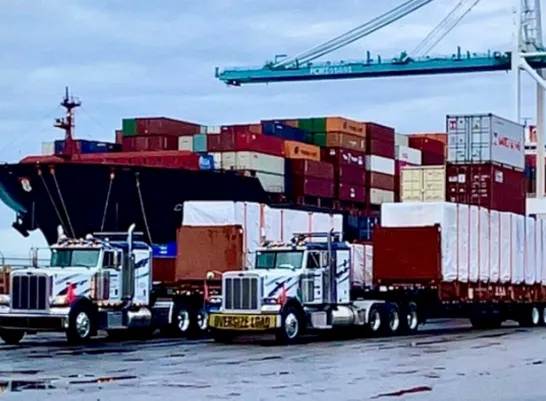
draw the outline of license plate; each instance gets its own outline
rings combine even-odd
[[[209,327],[214,328],[232,330],[264,330],[276,328],[276,315],[237,315],[213,314],[210,317]]]

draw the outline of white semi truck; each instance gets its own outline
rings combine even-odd
[[[295,234],[290,244],[265,243],[256,253],[255,269],[251,270],[227,272],[223,274],[221,307],[209,314],[209,328],[214,339],[219,342],[229,342],[237,335],[264,332],[273,332],[280,343],[292,343],[297,341],[304,332],[329,330],[338,327],[354,327],[372,335],[382,332],[415,331],[418,325],[417,316],[411,309],[407,309],[406,317],[402,320],[400,311],[381,300],[360,299],[351,289],[351,249],[348,243],[341,241],[341,234],[332,232],[327,233]]]
[[[185,296],[174,289],[167,289],[159,283],[152,283],[152,249],[147,243],[135,240],[134,225],[125,233],[97,233],[82,239],[68,239],[60,230],[58,243],[50,247],[51,263],[46,267],[40,267],[35,262],[33,267],[14,270],[10,275],[9,294],[0,294],[0,337],[6,344],[18,344],[25,335],[44,331],[65,332],[69,342],[76,344],[85,342],[102,330],[112,334],[131,331],[140,336],[149,336],[156,329],[179,335],[186,335],[193,321],[204,331],[206,327],[206,314],[204,304],[195,317],[190,315]],[[37,262],[37,252],[32,259]]]

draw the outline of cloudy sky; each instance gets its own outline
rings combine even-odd
[[[58,105],[67,84],[84,103],[77,116],[77,137],[111,141],[123,117],[162,115],[195,121],[205,125],[254,121],[269,118],[339,115],[378,122],[395,127],[400,132],[443,131],[446,113],[493,112],[512,119],[514,107],[511,75],[503,73],[305,83],[275,84],[229,88],[214,78],[214,67],[258,65],[278,54],[294,55],[353,28],[399,4],[403,0],[259,0],[67,0],[0,0],[2,11],[0,18],[0,134],[4,139],[0,145],[0,160],[14,162],[29,154],[40,154],[42,142],[61,138],[63,134],[52,127],[53,118],[63,115]],[[483,0],[430,54],[452,55],[458,45],[475,53],[489,49],[511,50],[514,0]],[[324,58],[332,60],[364,58],[367,50],[388,58],[415,47],[459,0],[436,0],[429,5],[400,21]],[[28,246],[45,243],[39,233],[24,241],[11,227],[13,213],[2,204],[0,210],[0,251],[6,255],[27,254]],[[531,80],[525,78],[523,117],[535,117],[535,95]]]

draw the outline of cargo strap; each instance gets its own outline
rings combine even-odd
[[[64,229],[66,229],[65,224],[61,215],[56,205],[55,201],[45,180],[42,170],[38,167],[38,175],[39,175],[50,200],[57,216],[61,225]]]
[[[68,222],[69,227],[71,231],[73,238],[76,238],[75,232],[73,228],[65,202],[61,192],[59,184],[56,178],[54,169],[51,169],[50,172],[53,178],[58,194]]]
[[[110,180],[106,199],[103,214],[101,225],[101,231],[103,231],[107,214],[108,207],[114,178],[115,178],[115,175],[112,171],[110,175]]]
[[[140,186],[139,176],[137,172],[135,175],[136,177],[136,185],[139,198],[140,202],[141,209],[143,217],[143,219],[150,243],[151,244],[153,243],[150,231],[147,220],[144,204]]]

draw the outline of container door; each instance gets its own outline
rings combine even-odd
[[[445,168],[441,167],[442,168],[431,168],[423,170],[423,201],[429,201],[427,202],[438,201],[444,201],[446,192],[445,185],[446,180],[445,173]]]
[[[421,168],[410,168],[402,168],[401,175],[401,200],[404,202],[418,201],[422,201],[422,192],[424,187],[423,180],[423,172]]]

